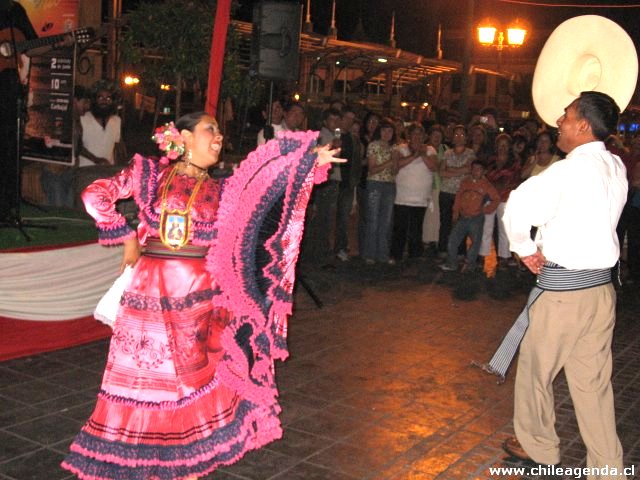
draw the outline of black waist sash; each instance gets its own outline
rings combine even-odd
[[[503,339],[489,363],[480,363],[472,360],[473,365],[481,368],[487,372],[498,376],[498,383],[504,383],[506,373],[513,360],[529,324],[529,309],[544,291],[574,291],[604,285],[611,282],[611,269],[585,270],[569,270],[551,262],[546,262],[536,280],[536,284],[530,293],[525,307]]]
[[[199,258],[197,259],[205,258],[209,247],[205,246],[199,246],[188,243],[177,250],[173,250],[163,244],[159,238],[153,237],[149,237],[143,251],[143,255],[158,258]]]

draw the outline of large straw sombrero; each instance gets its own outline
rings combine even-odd
[[[627,33],[616,23],[604,17],[593,15],[585,15],[572,18],[559,25],[552,33],[546,42],[539,57],[533,78],[532,93],[534,105],[539,115],[547,124],[554,125],[566,107],[584,91],[598,91],[610,95],[623,111],[626,107],[634,94],[638,73],[638,58],[633,42]]]

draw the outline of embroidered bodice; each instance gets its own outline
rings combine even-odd
[[[84,191],[82,197],[89,214],[96,219],[101,244],[116,244],[136,234],[127,224],[126,219],[116,209],[116,201],[133,196],[139,209],[138,238],[143,245],[149,236],[158,236],[159,223],[162,206],[162,191],[173,166],[163,168],[156,160],[136,155],[129,166],[113,177],[96,181]],[[190,241],[197,245],[210,245],[214,237],[213,232],[220,194],[219,182],[209,178],[203,182],[191,208],[192,229],[190,235]],[[184,210],[197,180],[186,175],[176,174],[172,180],[167,193],[167,208],[172,209]]]

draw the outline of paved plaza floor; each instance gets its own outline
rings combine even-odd
[[[538,479],[535,475],[512,474],[492,475],[489,468],[522,466],[501,451],[501,442],[513,432],[513,370],[504,385],[497,385],[494,378],[469,365],[472,360],[487,360],[523,306],[531,279],[526,273],[511,270],[492,283],[481,278],[441,273],[429,260],[405,267],[366,267],[355,261],[323,268],[303,267],[304,280],[325,305],[318,309],[305,289],[297,286],[295,313],[290,322],[289,342],[291,357],[277,367],[285,437],[206,477],[213,480],[251,479],[298,480],[389,480]],[[0,479],[51,480],[74,478],[58,467],[71,441],[93,409],[108,346],[107,340],[74,348],[0,363]],[[618,321],[614,341],[614,387],[619,435],[625,452],[625,464],[640,469],[640,303],[637,286],[629,285],[619,291]],[[564,376],[560,374],[555,383],[557,430],[562,443],[562,466],[577,467],[584,465],[585,454]],[[466,293],[455,287],[460,285],[471,286]]]

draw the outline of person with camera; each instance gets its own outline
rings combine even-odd
[[[305,235],[305,257],[316,263],[323,265],[327,263],[331,256],[330,234],[332,223],[332,215],[335,211],[338,195],[338,189],[342,179],[340,168],[331,168],[328,181],[316,188],[313,192],[311,206],[312,211],[308,213],[310,219],[308,231]],[[323,123],[317,145],[331,145],[332,149],[341,148],[343,143],[340,125],[340,112],[334,109],[325,109],[322,114]]]
[[[339,184],[336,212],[336,229],[334,250],[339,261],[349,261],[349,244],[348,235],[351,212],[353,205],[355,189],[360,181],[362,166],[362,150],[359,144],[359,139],[351,133],[353,124],[356,118],[355,113],[351,107],[347,106],[342,108],[339,130],[334,130],[334,137],[339,136],[341,152],[341,158],[348,160],[339,165],[341,180]]]

